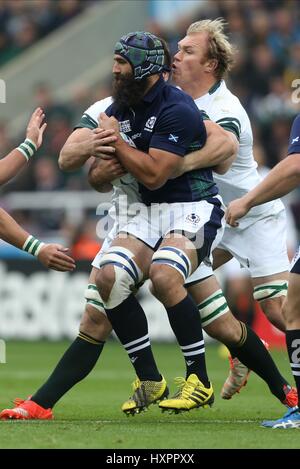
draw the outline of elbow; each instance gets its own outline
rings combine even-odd
[[[106,193],[111,191],[113,187],[111,183],[102,181],[92,172],[94,171],[90,171],[88,175],[88,181],[90,186],[96,191],[102,193]]]
[[[227,172],[230,168],[232,162],[228,160],[225,160],[227,161],[219,164],[214,167],[213,166],[213,170],[216,174],[223,175],[227,173]]]
[[[156,190],[160,188],[166,183],[166,179],[158,175],[154,175],[152,176],[147,176],[144,181],[141,181],[143,185],[152,191]]]
[[[60,170],[65,171],[66,169],[66,163],[64,158],[63,151],[61,151],[59,155],[58,161],[58,165],[60,169]]]
[[[291,180],[293,179],[300,183],[300,154],[291,154],[281,161],[278,166],[280,165],[281,166],[281,170],[283,177],[287,180]]]
[[[0,238],[3,238],[5,234],[5,225],[6,227],[5,218],[6,212],[2,209],[0,207]]]
[[[239,144],[237,140],[236,139],[234,140],[232,139],[229,145],[228,151],[229,155],[229,158],[235,159],[237,155],[239,147]]]
[[[97,190],[97,188],[99,184],[95,177],[94,176],[93,172],[90,168],[90,170],[88,174],[88,182],[91,187],[96,190]]]
[[[236,137],[228,132],[227,131],[225,136],[224,134],[223,146],[225,159],[230,159],[232,163],[233,162],[237,155],[239,147],[239,143]]]
[[[1,186],[8,182],[10,180],[4,177],[0,177],[0,186]]]
[[[229,170],[232,164],[236,158],[238,150],[238,144],[237,140],[226,136],[227,137],[224,137],[223,145],[219,147],[222,148],[222,157],[218,164],[215,165],[213,169],[216,173],[222,175],[226,174]]]
[[[219,147],[222,148],[222,158],[220,162],[214,167],[214,171],[218,174],[222,175],[227,173],[227,172],[236,158],[238,151],[239,145],[237,140],[234,136],[228,135],[224,135],[223,145]]]
[[[214,127],[214,132],[210,134],[216,139],[218,150],[217,149],[219,159],[218,163],[222,163],[228,159],[233,161],[236,157],[238,152],[239,147],[239,143],[237,138],[235,134],[230,131],[226,130],[221,127],[217,126],[217,132]]]
[[[60,170],[65,171],[69,171],[73,169],[68,161],[68,160],[65,156],[63,150],[59,153],[58,165],[60,169]]]

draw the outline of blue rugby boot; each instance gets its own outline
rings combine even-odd
[[[299,408],[297,407],[293,407],[288,410],[281,419],[265,421],[262,422],[261,426],[269,428],[278,428],[282,429],[299,428],[300,430],[300,415]]]

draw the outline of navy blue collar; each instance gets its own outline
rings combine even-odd
[[[162,88],[166,86],[166,84],[162,76],[160,76],[156,83],[153,85],[143,98],[143,101],[150,103],[153,102],[156,97],[160,92],[162,89]]]

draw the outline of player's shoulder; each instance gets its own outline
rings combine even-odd
[[[247,113],[240,101],[238,97],[231,92],[227,87],[224,81],[222,80],[221,85],[217,91],[214,95],[211,106],[209,112],[209,117],[213,120],[218,123],[224,122],[224,118],[227,122],[228,118],[230,121],[234,120],[238,121],[240,129],[244,127],[248,128],[250,124],[249,118]]]
[[[288,154],[299,153],[300,153],[300,114],[298,114],[294,119],[291,130],[289,140]]]
[[[192,101],[193,103],[193,100],[190,95],[189,96],[186,92],[179,88],[173,85],[169,84],[168,83],[166,87],[165,85],[166,98],[172,100],[174,100],[179,103],[188,103]]]
[[[222,110],[226,113],[231,111],[238,112],[242,114],[246,113],[246,112],[239,99],[236,95],[233,94],[229,88],[227,88],[226,83],[222,81],[220,86],[213,99],[213,106]]]
[[[98,127],[99,121],[99,116],[101,112],[105,112],[110,106],[113,102],[111,97],[107,97],[94,103],[85,110],[81,118],[79,123],[74,128],[87,128],[92,130]]]
[[[300,130],[300,113],[294,118],[293,125],[293,126]]]
[[[113,103],[112,97],[110,96],[95,102],[90,106],[89,107],[84,113],[97,120],[98,122],[98,117],[101,112],[105,112],[108,107]]]
[[[165,87],[166,91],[166,105],[175,112],[178,112],[189,115],[193,115],[193,113],[200,114],[198,109],[194,101],[191,96],[186,93],[182,90],[172,85],[167,84],[169,85]]]

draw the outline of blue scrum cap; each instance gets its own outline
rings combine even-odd
[[[119,55],[126,59],[131,64],[133,71],[135,80],[140,80],[151,75],[160,73],[165,70],[164,66],[165,54],[161,40],[153,34],[148,32],[141,32],[133,32],[123,36],[121,38],[115,45],[115,54]]]

